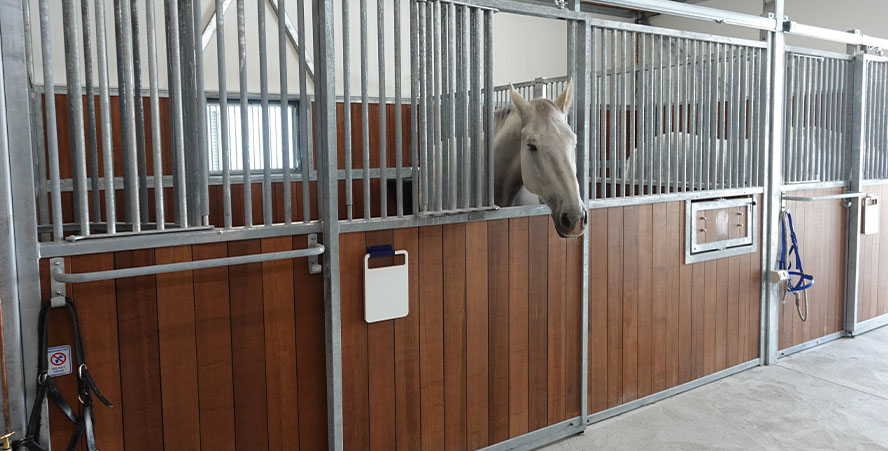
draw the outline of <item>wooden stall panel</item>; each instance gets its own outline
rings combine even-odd
[[[807,290],[808,310],[808,321],[802,321],[798,313],[794,295],[788,295],[780,305],[779,346],[781,350],[817,339],[826,335],[843,330],[844,278],[847,211],[839,200],[814,202],[789,202],[788,206],[792,217],[805,272],[814,275],[815,284]],[[878,284],[877,278],[871,283],[864,282],[870,273],[869,265],[877,254],[872,251],[877,241],[867,241],[869,237],[861,235],[861,302],[865,303],[874,296],[873,286]],[[819,196],[843,193],[843,188],[831,188],[793,192],[796,196]],[[801,298],[801,309],[804,314],[804,297]],[[760,262],[750,262],[751,266],[757,264],[760,269]]]
[[[861,268],[859,284],[858,323],[888,314],[888,279],[883,274],[888,267],[888,238],[884,237],[888,230],[888,209],[884,204],[888,199],[888,184],[865,186],[865,192],[879,196],[882,205],[880,209],[879,234],[861,235],[860,240],[861,249],[859,267]]]
[[[184,449],[324,449],[327,443],[324,352],[323,293],[322,277],[308,275],[305,258],[73,285],[68,289],[79,309],[84,344],[90,369],[99,386],[115,408],[95,407],[97,443],[101,449],[129,450]],[[305,237],[285,238],[174,247],[79,256],[68,259],[69,271],[78,273],[239,255],[306,247]],[[51,445],[64,449],[71,432],[70,422],[50,407]],[[70,324],[60,315],[51,315],[51,343],[70,343]],[[57,381],[63,390],[74,389],[74,380],[66,375]],[[40,265],[44,292],[48,292],[48,263]],[[77,393],[65,392],[72,401]]]
[[[760,302],[760,249],[754,253],[689,265],[684,265],[684,202],[671,202],[642,206],[620,207],[590,211],[589,330],[589,413],[595,413],[681,384],[757,358],[759,346]],[[714,238],[718,230],[706,231]]]

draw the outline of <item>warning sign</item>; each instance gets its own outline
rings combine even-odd
[[[69,374],[72,372],[71,354],[71,349],[70,345],[62,345],[48,348],[47,352],[48,364],[48,370],[47,375],[51,377],[59,376]]]

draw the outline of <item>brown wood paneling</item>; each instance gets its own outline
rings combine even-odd
[[[157,275],[157,327],[160,368],[162,402],[166,405],[175,405],[176,409],[167,409],[163,414],[163,426],[164,442],[173,446],[181,445],[183,449],[198,449],[200,445],[200,438],[198,377],[196,347],[194,284],[191,271]],[[155,251],[155,260],[157,264],[163,264],[192,261],[192,253],[190,245],[177,247],[160,248]]]
[[[566,339],[565,314],[565,242],[557,236],[553,223],[550,220],[548,238],[548,260],[549,264],[548,279],[548,309],[547,313],[548,329],[548,346],[547,350],[548,364],[548,415],[550,424],[564,420],[566,401],[564,397],[567,377],[565,361],[566,357],[565,346]]]
[[[262,264],[256,263],[229,267],[229,294],[230,298],[232,350],[235,417],[235,442],[238,449],[265,449],[268,445],[268,427],[266,389],[266,356],[264,339],[262,270]],[[260,253],[261,243],[257,240],[228,242],[228,255],[233,256]]]
[[[395,405],[395,388],[391,382],[394,378],[394,326],[393,321],[381,321],[368,324],[367,329],[368,393],[369,418],[374,426],[370,430],[370,448],[377,450],[389,449],[394,440],[396,430]],[[365,233],[365,246],[393,244],[393,232],[389,230],[371,232]],[[379,258],[382,264],[394,264],[393,258]]]
[[[228,267],[221,267],[193,271],[195,308],[197,360],[198,368],[198,389],[200,408],[201,449],[220,449],[231,446],[235,441],[232,370],[231,337],[231,317],[229,305]],[[227,257],[227,247],[225,242],[192,246],[192,255],[195,260]]]
[[[489,354],[488,389],[489,400],[488,405],[488,443],[495,443],[508,439],[508,406],[509,402],[508,381],[509,373],[508,363],[509,331],[508,317],[509,313],[508,296],[508,270],[509,262],[508,233],[509,225],[507,220],[488,222],[488,295],[489,309],[488,350]]]
[[[422,227],[419,232],[419,244],[420,298],[420,357],[422,450],[438,449],[444,441],[444,354],[443,331],[443,287],[442,226]]]
[[[623,284],[622,293],[623,297],[622,316],[622,402],[634,401],[638,396],[638,351],[639,347],[638,332],[638,278],[639,242],[638,235],[639,207],[631,206],[624,209],[623,225],[624,233],[622,250],[623,254]]]
[[[419,313],[419,287],[420,283],[418,266],[415,262],[419,256],[417,229],[403,229],[394,231],[393,244],[396,249],[405,249],[411,262],[409,266],[409,313],[407,317],[395,321],[395,369],[397,450],[415,450],[420,448],[420,424],[417,420],[420,416],[420,387],[419,336],[420,332]],[[483,339],[486,345],[486,332]],[[483,265],[486,269],[486,258]],[[484,416],[486,419],[486,407]]]
[[[668,325],[667,354],[672,357],[668,360],[666,382],[667,386],[673,386],[692,380],[694,355],[693,350],[693,336],[698,334],[693,319],[692,307],[694,266],[684,264],[684,248],[686,217],[683,210],[683,204],[679,202],[667,204],[667,211],[668,219],[667,228],[669,232],[667,236],[674,237],[668,245],[670,260],[678,263],[677,283],[675,283],[676,275],[673,273],[672,300],[668,314],[669,318]]]
[[[343,410],[351,413],[343,416],[344,442],[344,449],[365,450],[370,448],[370,423],[366,421],[369,416],[368,389],[367,325],[364,320],[362,270],[365,241],[364,234],[344,234],[340,240],[340,274],[343,377]]]
[[[514,437],[528,432],[528,289],[528,218],[509,219],[509,412],[509,436]]]
[[[485,446],[489,443],[488,436],[489,366],[488,343],[488,229],[489,223],[485,222],[466,223],[466,342],[467,346],[466,361],[467,386],[466,391],[467,402],[466,409],[467,436],[466,445],[473,450]]]
[[[544,216],[529,217],[530,239],[528,253],[528,354],[528,411],[529,429],[534,430],[548,425],[547,402],[547,323],[548,275],[548,241],[535,238],[548,235],[548,217]]]
[[[608,220],[607,224],[608,234],[607,264],[608,272],[607,282],[608,306],[608,318],[607,323],[608,337],[607,344],[608,362],[607,366],[608,408],[622,404],[622,380],[623,334],[622,330],[623,320],[622,308],[623,300],[622,292],[623,284],[622,268],[623,248],[623,208],[609,208],[608,213]]]
[[[637,229],[639,254],[638,252],[637,277],[638,295],[637,299],[638,315],[638,360],[637,364],[638,382],[638,397],[643,397],[651,394],[653,389],[653,375],[652,364],[654,359],[653,352],[654,331],[652,297],[650,293],[652,292],[653,240],[652,226],[653,222],[653,211],[651,205],[644,205],[639,207]]]
[[[121,380],[127,382],[121,385],[121,407],[123,418],[125,448],[130,449],[150,449],[163,434],[162,409],[161,403],[162,395],[160,384],[161,373],[158,350],[158,321],[155,276],[143,277],[116,280],[118,299],[123,300],[117,304]],[[148,250],[122,252],[115,254],[115,269],[154,264],[154,249]]]
[[[587,231],[590,235],[589,266],[589,375],[589,407],[591,411],[601,411],[608,407],[608,271],[608,211],[604,209],[589,210],[589,223]]]
[[[667,362],[667,351],[666,332],[669,328],[671,317],[667,308],[667,299],[666,292],[663,288],[668,286],[668,279],[667,267],[671,267],[667,250],[667,204],[660,203],[652,205],[652,226],[651,255],[653,268],[652,277],[652,286],[658,289],[651,290],[649,298],[653,305],[653,315],[652,356],[653,360],[652,375],[652,389],[656,392],[663,390],[666,386]]]
[[[581,408],[580,403],[581,398],[580,377],[581,369],[580,364],[581,360],[582,328],[582,241],[578,239],[565,240],[566,253],[565,270],[565,331],[566,335],[565,352],[565,368],[566,378],[564,394],[565,400],[565,418],[573,418],[580,415]]]
[[[444,444],[446,449],[462,450],[466,448],[467,429],[466,416],[467,391],[466,364],[467,347],[466,338],[466,224],[452,224],[443,226],[443,254],[444,264],[443,273],[444,287],[444,382],[445,398],[444,402],[445,436]]]

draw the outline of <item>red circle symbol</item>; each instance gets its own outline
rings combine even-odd
[[[58,353],[54,353],[50,358],[50,361],[52,365],[56,366],[60,366],[64,364],[67,359],[67,357],[64,353],[60,352],[56,352]]]

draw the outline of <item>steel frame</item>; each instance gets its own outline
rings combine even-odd
[[[783,16],[783,0],[767,0],[770,14],[760,17],[663,0],[598,0],[600,4],[680,16],[762,30],[764,41],[752,41],[596,19],[582,10],[578,0],[571,0],[569,9],[512,0],[472,0],[468,2],[435,1],[475,7],[488,21],[492,10],[565,20],[570,34],[568,73],[576,76],[578,101],[570,114],[578,135],[578,177],[583,188],[582,196],[589,209],[716,197],[763,194],[763,251],[761,343],[760,358],[626,404],[594,414],[588,413],[588,260],[589,234],[583,236],[581,386],[581,416],[493,445],[489,449],[530,449],[581,431],[585,426],[761,364],[775,364],[778,357],[845,335],[850,336],[888,323],[888,316],[856,323],[859,208],[859,198],[854,197],[849,211],[845,330],[786,350],[777,350],[777,339],[779,291],[767,282],[766,272],[776,264],[777,226],[783,192],[814,187],[838,187],[842,182],[784,185],[783,172],[785,57],[787,51],[823,57],[854,60],[854,98],[851,122],[854,135],[847,148],[847,193],[857,193],[865,183],[862,179],[862,156],[865,151],[864,115],[866,103],[867,55],[844,55],[785,46],[786,33],[848,43],[850,53],[859,53],[861,46],[888,48],[887,40],[789,22]],[[30,151],[10,152],[14,149],[31,149],[31,114],[6,115],[7,111],[28,112],[29,108],[22,3],[16,0],[0,0],[0,47],[3,82],[0,86],[0,284],[3,288],[4,334],[10,393],[10,426],[21,432],[24,428],[25,414],[33,397],[36,339],[23,324],[35,323],[40,297],[38,259],[131,249],[299,234],[322,234],[324,243],[313,251],[293,251],[316,253],[323,249],[328,427],[328,447],[334,450],[342,450],[342,371],[339,286],[339,233],[549,214],[547,207],[469,210],[443,215],[421,215],[339,221],[337,181],[355,174],[336,169],[337,147],[333,1],[312,0],[315,93],[318,166],[312,176],[318,180],[319,221],[252,228],[203,229],[64,242],[38,243],[35,167]],[[766,186],[592,200],[589,190],[590,174],[589,165],[591,102],[598,90],[595,62],[595,28],[767,50],[768,59],[759,96],[766,101],[760,111],[769,126],[760,137],[769,154],[759,162]],[[205,46],[205,38],[192,23],[186,23],[192,34],[185,47]],[[209,178],[190,162],[189,178]],[[290,40],[295,40],[292,22],[285,16]],[[193,220],[205,220],[204,211],[195,210]],[[122,181],[132,183],[137,174],[129,173]],[[407,168],[405,174],[396,170],[396,175],[416,174],[415,168]],[[178,173],[179,189],[184,189],[182,172]],[[195,18],[183,8],[184,21]],[[87,276],[66,278],[75,283]],[[184,64],[201,64],[190,58]],[[485,87],[493,88],[489,79],[484,81]],[[86,177],[79,178],[81,190]]]

